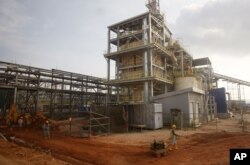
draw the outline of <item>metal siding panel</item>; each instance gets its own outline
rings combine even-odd
[[[216,88],[218,89],[214,89],[210,91],[210,94],[215,97],[215,101],[217,105],[217,112],[220,113],[227,113],[227,105],[225,92],[225,88]]]
[[[162,104],[147,104],[146,108],[147,114],[146,127],[150,129],[158,129],[163,127],[163,119],[162,121],[163,115],[162,108]]]
[[[162,113],[156,113],[155,116],[155,129],[158,129],[163,127]]]

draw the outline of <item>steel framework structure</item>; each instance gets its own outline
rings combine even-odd
[[[108,44],[107,53],[103,55],[107,60],[107,69],[108,73],[107,77],[108,83],[117,87],[117,102],[122,103],[127,103],[131,104],[138,103],[149,103],[150,98],[154,96],[166,93],[173,90],[174,78],[177,76],[183,76],[187,75],[192,66],[192,57],[180,44],[180,43],[172,39],[172,33],[166,25],[164,15],[160,13],[159,5],[159,1],[155,0],[149,0],[147,6],[150,10],[147,12],[114,24],[108,27]],[[115,78],[111,79],[111,63],[112,59],[115,63]]]
[[[17,64],[0,61],[0,90],[5,91],[5,95],[4,98],[9,100],[5,100],[2,109],[5,110],[13,103],[17,105],[19,110],[23,113],[28,112],[34,113],[39,110],[43,110],[45,112],[51,117],[60,117],[60,115],[67,114],[71,116],[75,112],[84,111],[88,110],[91,104],[106,104],[107,86],[104,79],[86,75],[68,72],[60,70],[54,69],[50,70]]]

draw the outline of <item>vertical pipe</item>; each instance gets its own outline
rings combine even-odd
[[[115,61],[115,79],[119,79],[119,59],[118,57]]]
[[[167,78],[167,73],[168,75],[167,70],[167,60],[165,56],[164,59],[164,78],[168,79]],[[167,93],[168,91],[168,87],[166,82],[165,84],[164,93]]]
[[[17,87],[15,87],[14,90],[14,98],[13,103],[16,104],[17,102]]]
[[[40,80],[40,70],[39,73],[37,80],[37,86],[36,95],[35,108],[36,113],[38,110],[39,98],[39,94]]]
[[[120,74],[119,76],[120,64],[120,57],[119,57],[115,60],[116,64],[116,71],[115,75],[116,75],[115,79],[119,79],[120,77],[119,78]],[[117,51],[121,50],[120,49],[120,28],[118,25],[117,30]],[[119,87],[116,87],[117,95],[117,100],[115,101],[119,102]]]
[[[88,104],[88,100],[87,96],[88,90],[88,81],[89,77],[87,75],[86,79],[85,90],[85,107],[87,111]]]
[[[240,84],[238,84],[238,100],[241,101],[241,91]]]
[[[226,93],[226,94],[228,97],[228,108],[231,109],[231,97],[229,92]]]
[[[72,115],[72,72],[70,75],[70,101],[69,99],[70,103],[69,101],[70,111],[70,118]]]
[[[111,50],[110,51],[111,47],[110,43],[111,35],[110,37],[111,33],[110,29],[108,29],[108,35],[107,33],[108,37],[108,40],[107,45],[108,43],[107,48],[107,50],[108,48],[107,53],[110,54]]]
[[[149,52],[149,66],[150,64],[149,73],[147,73],[151,76],[154,76],[153,69],[153,62],[152,57],[153,57],[152,53],[152,49],[150,49]],[[150,83],[149,89],[150,87],[150,91],[148,95],[149,96],[151,96],[151,98],[154,94],[153,81],[152,80],[148,82]]]
[[[150,81],[150,97],[154,96],[154,85],[153,81]]]
[[[148,18],[148,25],[145,18],[144,27],[146,29],[144,29],[148,34],[147,33],[148,41],[147,43],[150,44],[152,43],[152,22],[151,13],[149,13]],[[148,70],[146,75],[145,73],[145,76],[153,76],[153,62],[152,57],[153,59],[153,54],[152,49],[149,49],[147,53],[148,55],[148,64],[145,65],[149,65],[149,68],[145,68]],[[148,84],[145,85],[149,87],[147,88],[151,88],[149,89],[148,90],[150,91],[147,91],[146,86],[145,90],[146,88],[145,92],[145,96],[147,96],[145,99],[146,103],[149,99],[149,96],[153,96],[153,81],[149,81],[150,85]]]
[[[147,26],[148,28],[148,33],[147,38],[148,36],[148,42],[149,44],[152,43],[152,23],[151,19],[152,21],[151,14],[152,13],[149,13],[148,18],[148,26],[146,21],[145,19],[145,23],[144,28],[146,29],[143,29],[147,31]]]
[[[28,108],[28,104],[30,96],[29,97],[30,90],[29,92],[30,82],[30,70],[31,70],[29,66],[28,73],[28,81],[27,79],[28,83],[27,81],[27,87],[28,89],[26,91],[26,99],[25,112],[26,113]]]
[[[81,83],[81,108],[83,108],[83,103],[84,105],[83,100],[83,95],[84,95],[83,91],[83,87],[84,83],[83,85],[84,78],[82,76]]]
[[[143,26],[142,24],[143,28],[142,26],[143,30],[143,38],[144,44],[145,46],[148,42],[148,38],[147,25],[147,18],[144,18],[143,21]],[[147,48],[144,52],[144,77],[148,77],[148,51]],[[148,90],[149,86],[148,81],[145,81],[144,84],[144,102],[147,103],[148,101],[148,92],[149,94]]]
[[[92,115],[91,110],[90,108],[89,115],[89,139],[91,136],[92,128],[91,124],[92,126]]]
[[[14,93],[14,100],[13,101],[15,105],[17,102],[17,87],[16,88],[15,86]],[[16,71],[15,84],[17,86],[18,80],[18,73]]]
[[[183,51],[179,52],[181,53],[181,74],[183,78],[184,76],[184,58],[183,60],[184,56],[183,58],[184,54],[184,52]]]
[[[51,86],[50,99],[50,117],[52,117],[53,113],[52,107],[53,109],[52,105],[53,101],[53,91],[52,93],[53,89],[53,85],[54,75],[54,69],[52,69],[52,75]]]
[[[166,22],[165,24],[165,15],[163,18],[163,28],[162,26],[163,30],[163,45],[164,47],[168,45],[165,44],[167,40],[166,38],[166,35],[167,31],[166,33],[167,30],[165,26]]]
[[[107,79],[109,82],[110,78],[110,59],[107,58],[106,61],[107,59]]]
[[[153,69],[153,54],[152,49],[149,49],[149,59],[148,57],[149,61],[148,62],[150,66],[149,69],[148,73],[150,76],[154,76]]]
[[[120,49],[120,27],[118,25],[117,30],[117,51],[121,50]]]
[[[107,81],[110,81],[110,59],[107,59]],[[110,85],[107,85],[107,92],[106,101],[106,105],[109,101],[110,93]]]
[[[110,46],[111,42],[110,44],[111,35],[110,37],[111,33],[111,31],[112,30],[108,29],[108,47],[107,54],[110,54],[111,52],[111,44]],[[109,58],[105,59],[107,60],[107,81],[110,81],[110,59]],[[106,102],[106,109],[107,107],[107,103],[109,102],[110,92],[110,87],[111,86],[107,85],[107,89]]]
[[[117,92],[117,100],[118,104],[120,100],[120,91],[119,93],[120,88],[118,87],[116,88]]]
[[[61,102],[60,100],[61,106],[61,113],[63,110],[63,93],[61,93]],[[62,84],[61,89],[63,92],[64,88],[64,76],[62,79]]]

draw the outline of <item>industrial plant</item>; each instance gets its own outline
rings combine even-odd
[[[107,126],[103,131],[107,133],[116,125],[125,128],[124,131],[128,131],[132,127],[144,129],[158,129],[175,123],[178,128],[197,127],[204,123],[208,122],[216,117],[229,117],[230,101],[235,103],[235,100],[230,100],[230,94],[223,88],[218,88],[217,81],[221,79],[242,86],[250,86],[250,82],[240,80],[213,72],[212,63],[208,57],[200,58],[196,59],[182,46],[180,42],[172,37],[172,33],[166,23],[164,15],[160,11],[159,1],[155,0],[150,0],[147,4],[148,12],[132,17],[109,26],[107,38],[108,43],[107,52],[104,56],[107,62],[107,79],[90,76],[54,69],[50,70],[6,62],[0,61],[1,73],[0,85],[1,99],[1,116],[4,117],[8,112],[11,106],[15,106],[19,114],[34,116],[39,111],[43,111],[49,118],[56,119],[67,119],[70,117],[80,117],[93,112],[104,116],[111,119],[104,122]],[[114,61],[115,74],[112,78],[111,61]],[[119,124],[115,122],[118,119],[124,121]],[[244,104],[244,100],[239,100],[240,103]],[[91,123],[86,127],[91,127]]]
[[[191,128],[198,128],[207,123],[220,119],[232,118],[232,113],[247,108],[245,100],[241,98],[241,86],[250,86],[250,82],[241,80],[214,72],[212,62],[209,57],[195,58],[187,50],[178,39],[174,38],[171,30],[167,25],[165,16],[160,10],[160,0],[148,0],[146,6],[149,11],[110,25],[107,29],[107,51],[102,55],[107,64],[107,77],[103,78],[55,69],[46,69],[3,61],[0,61],[0,117],[2,125],[15,124],[23,116],[25,128],[40,128],[44,120],[49,120],[62,134],[77,137],[90,137],[104,135],[110,135],[114,133],[127,133],[135,130],[139,132],[145,131],[152,131],[171,128],[172,124],[181,130],[187,130]],[[231,93],[224,88],[217,85],[219,80],[234,84],[238,87],[236,91],[239,99],[235,100],[231,97]]]

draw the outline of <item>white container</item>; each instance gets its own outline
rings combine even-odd
[[[146,128],[151,129],[158,129],[163,127],[163,115],[162,104],[148,104],[146,110]]]

